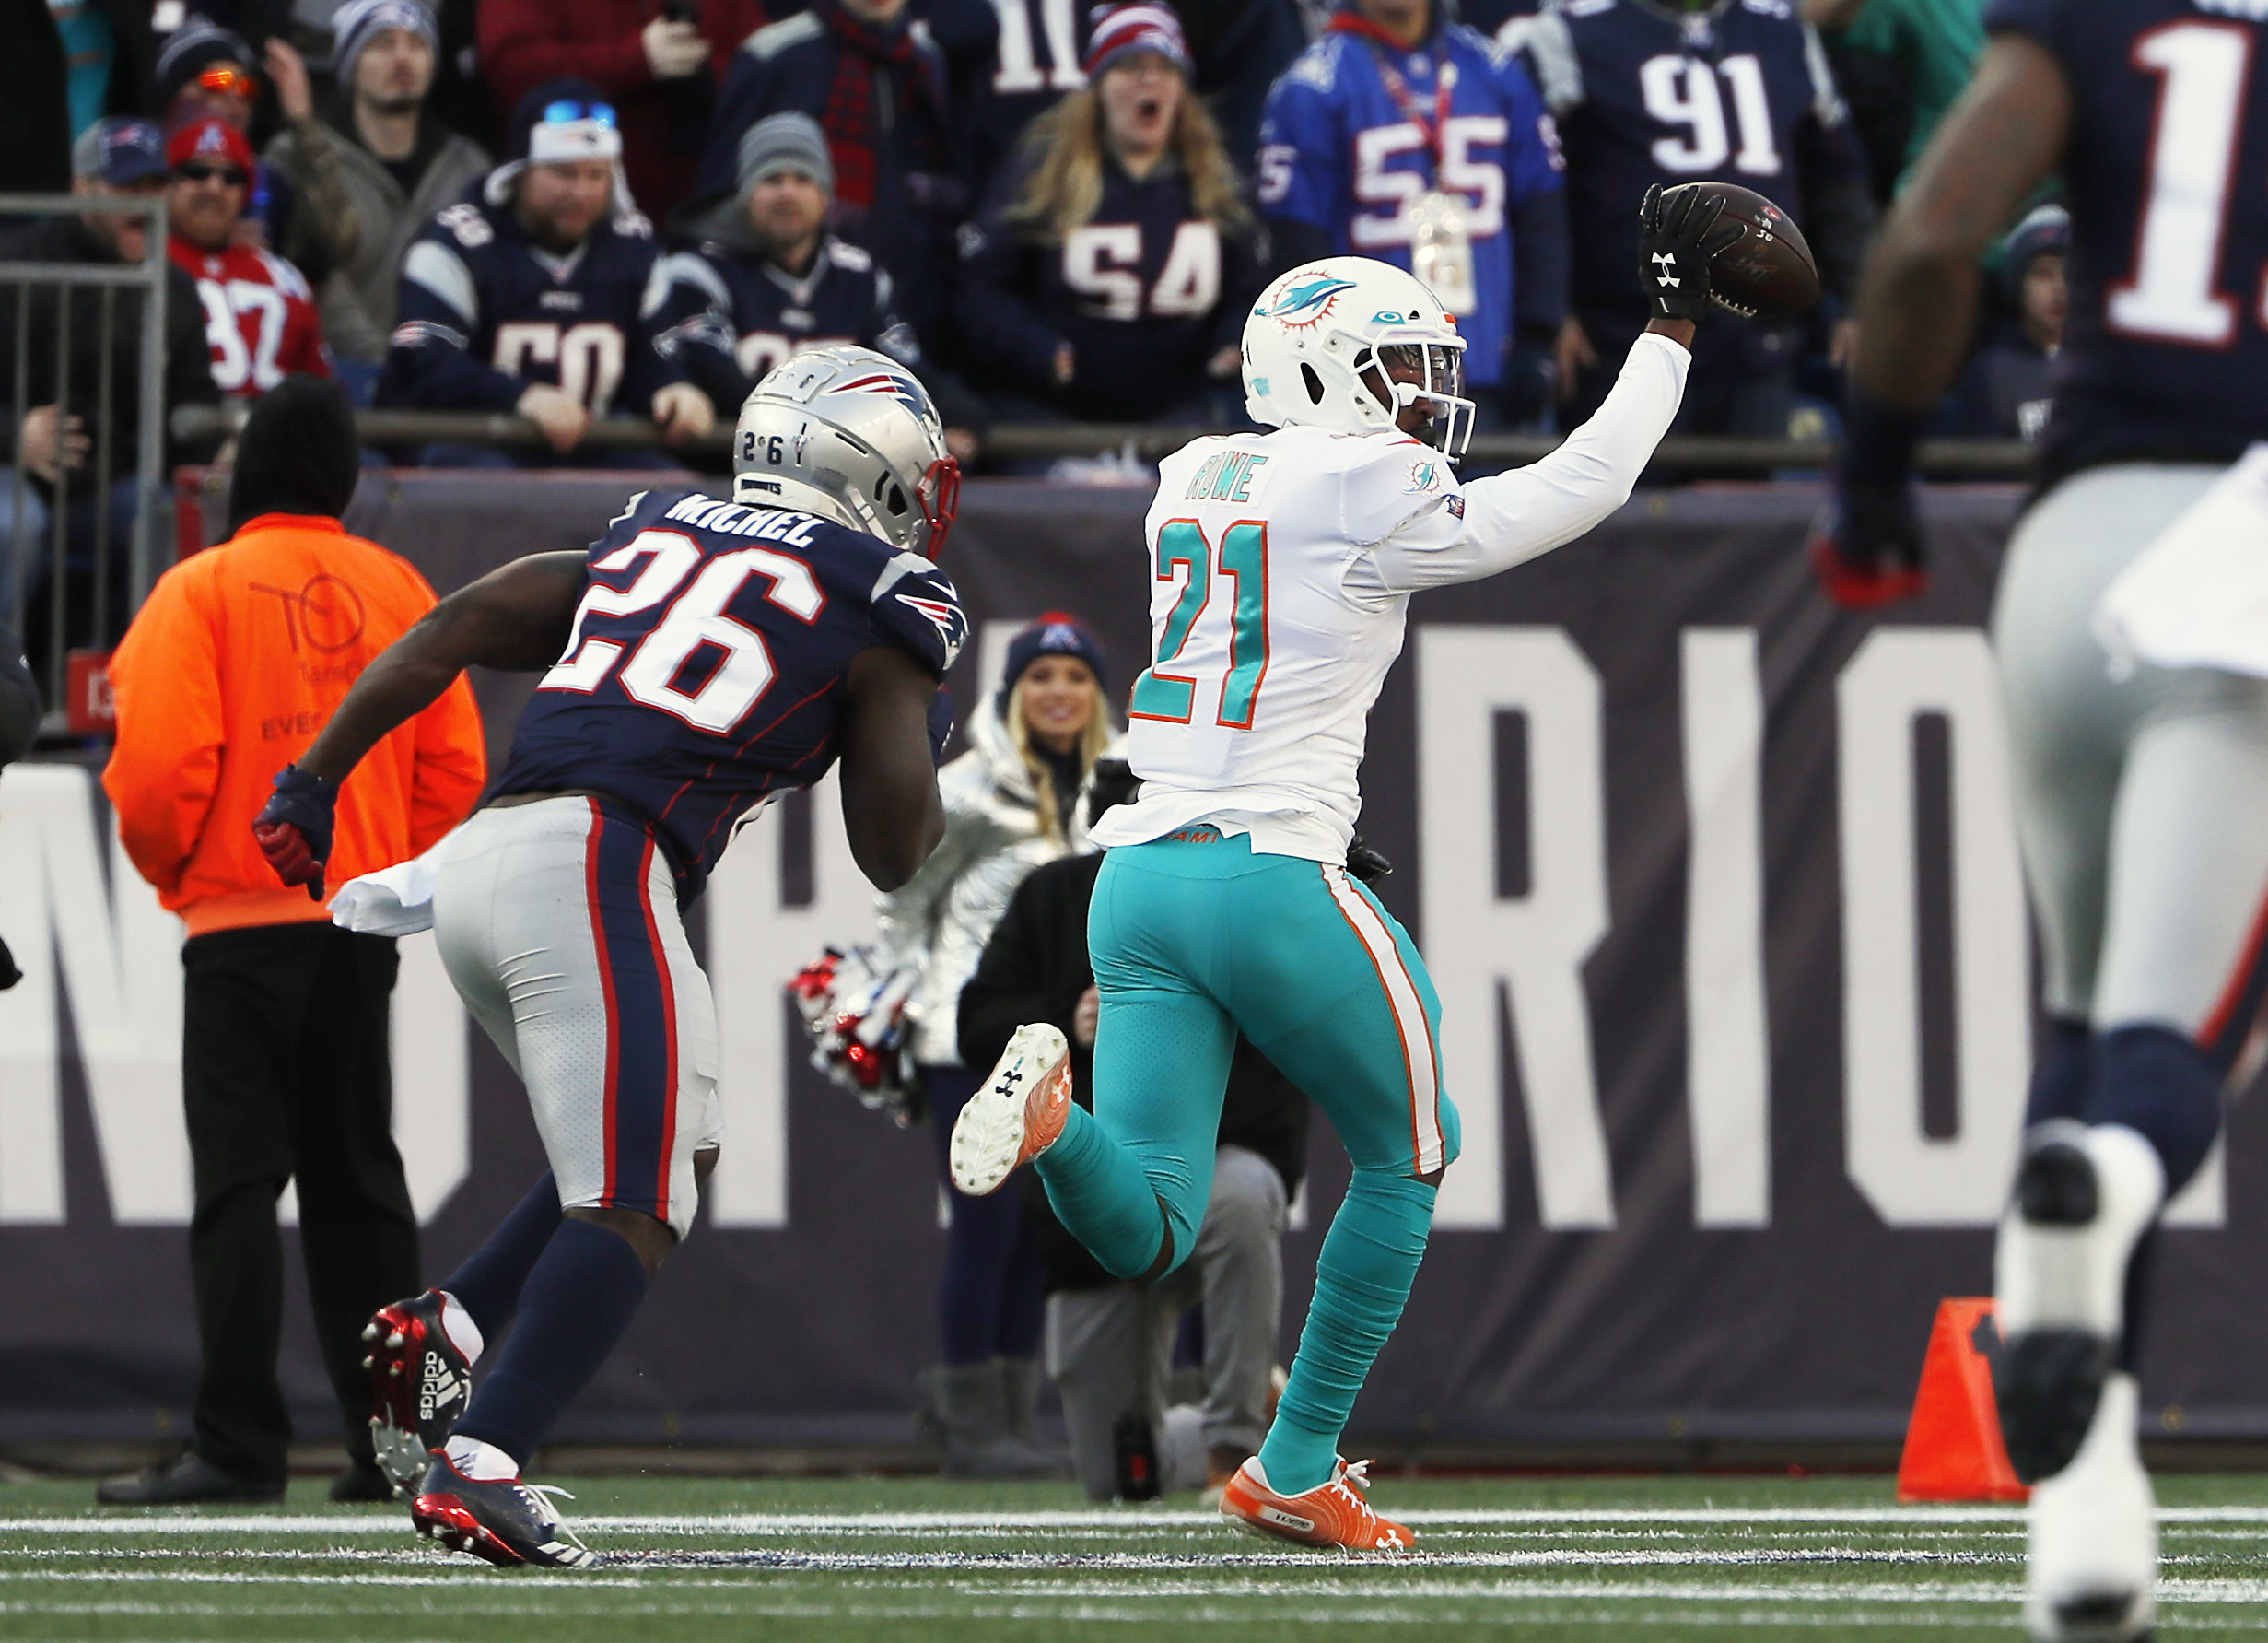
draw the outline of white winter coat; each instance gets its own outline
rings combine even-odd
[[[1045,862],[1088,851],[1083,796],[1062,819],[1069,840],[1061,842],[1040,833],[1035,787],[990,696],[966,724],[971,748],[939,771],[939,787],[947,819],[942,840],[909,882],[877,898],[877,934],[889,961],[920,960],[923,973],[907,1006],[915,1062],[921,1065],[958,1066],[957,997],[977,967],[984,946],[1024,876]]]

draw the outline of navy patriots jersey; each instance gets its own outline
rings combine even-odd
[[[988,0],[999,21],[997,42],[985,81],[974,88],[966,108],[968,144],[976,177],[989,180],[1010,164],[1014,147],[1030,122],[1069,92],[1087,85],[1082,67],[1092,30],[1092,6],[1083,0]]]
[[[866,251],[830,238],[823,241],[810,270],[801,279],[757,254],[707,241],[696,252],[677,252],[662,258],[658,277],[665,287],[657,318],[656,346],[709,396],[719,417],[731,421],[761,378],[795,353],[846,343],[878,349],[918,370],[922,361],[915,334],[893,313],[891,279]]]
[[[590,550],[589,581],[565,655],[542,679],[520,719],[498,793],[590,789],[617,800],[650,821],[679,877],[682,901],[696,894],[744,813],[774,792],[815,784],[836,760],[848,670],[859,651],[895,644],[941,680],[968,632],[953,582],[929,561],[860,532],[792,510],[741,506],[696,492],[640,492]]]
[[[2068,314],[2042,458],[2049,477],[2105,462],[2155,459],[2230,461],[2268,434],[2268,6],[2246,0],[1994,0],[1984,18],[1989,32],[2021,32],[2035,39],[2061,63],[2074,103],[2062,166],[2073,230]]]
[[[1138,183],[1112,156],[1104,159],[1102,194],[1093,217],[1059,239],[1008,216],[1031,172],[1028,156],[1000,180],[981,222],[963,228],[960,314],[964,347],[972,365],[1002,387],[1071,407],[1091,420],[1140,420],[1166,412],[1206,391],[1206,361],[1220,349],[1239,343],[1245,312],[1264,284],[1248,231],[1224,230],[1198,210],[1187,178],[1178,168],[1160,165]],[[1072,346],[1075,376],[1059,389],[1053,375],[1056,348],[1063,342]]]
[[[1491,389],[1502,380],[1515,315],[1524,310],[1515,284],[1514,220],[1529,198],[1561,188],[1559,150],[1536,88],[1515,58],[1460,24],[1439,27],[1421,50],[1391,58],[1374,39],[1336,29],[1326,33],[1278,78],[1268,94],[1260,132],[1256,195],[1263,214],[1325,231],[1334,253],[1354,253],[1411,267],[1414,208],[1435,185],[1464,195],[1479,307],[1455,318],[1467,345],[1463,367],[1468,382]],[[1441,107],[1441,76],[1447,74],[1449,94],[1436,163],[1428,136],[1410,111],[1431,122]],[[1410,110],[1391,90],[1382,63],[1400,76]]]
[[[1707,11],[1685,12],[1654,0],[1558,0],[1532,19],[1515,19],[1502,37],[1524,45],[1546,102],[1557,120],[1567,164],[1572,290],[1577,309],[1643,304],[1638,272],[1638,206],[1647,188],[1714,178],[1750,187],[1787,211],[1811,238],[1830,289],[1841,291],[1844,270],[1830,269],[1806,198],[1820,162],[1850,177],[1863,166],[1818,38],[1788,0],[1723,0]]]
[[[485,192],[437,213],[406,252],[399,286],[398,321],[377,395],[378,404],[431,408],[509,410],[533,382],[559,387],[601,416],[618,405],[628,414],[646,415],[654,392],[683,374],[652,347],[657,255],[649,224],[634,212],[602,219],[577,251],[563,259],[539,248],[521,231],[509,204],[490,203]]]

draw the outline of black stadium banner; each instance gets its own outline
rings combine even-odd
[[[1444,1002],[1446,1079],[1466,1134],[1410,1306],[1356,1413],[1356,1437],[1375,1443],[1878,1440],[1900,1431],[1938,1298],[1990,1290],[1990,1234],[2011,1168],[2030,1045],[2031,960],[1985,622],[2001,546],[2022,499],[2014,487],[1943,488],[1928,497],[1932,593],[1876,619],[1835,612],[1816,593],[1800,552],[1819,493],[1795,484],[1643,493],[1590,537],[1489,582],[1422,595],[1372,723],[1362,830],[1397,866],[1380,892],[1420,941]],[[936,1344],[933,1290],[941,1250],[934,1135],[897,1131],[810,1073],[780,984],[805,960],[871,928],[871,896],[848,857],[833,783],[769,810],[731,848],[695,920],[719,1004],[728,1140],[698,1226],[562,1438],[812,1444],[899,1442]],[[0,1442],[179,1431],[195,1362],[183,1243],[190,1184],[178,1103],[179,928],[118,856],[89,760],[15,767],[0,781],[0,925],[28,975],[0,1008]],[[1121,694],[1147,648],[1141,489],[973,483],[947,558],[981,633],[951,684],[964,705],[988,688],[1003,635],[1043,609],[1072,610],[1099,628]],[[2176,1205],[2145,1384],[2152,1421],[2195,1435],[2268,1431],[2262,1130],[2239,1107],[2231,1148]],[[393,1029],[397,1121],[437,1276],[474,1243],[543,1168],[519,1086],[457,1004],[426,936],[407,940]],[[513,556],[588,543],[640,481],[625,475],[370,475],[347,523],[407,555],[444,591]],[[1327,1124],[1317,1124],[1307,1216],[1288,1245],[1287,1355],[1346,1168]],[[296,1275],[286,1385],[306,1435],[331,1430]],[[494,761],[530,681],[482,678]]]

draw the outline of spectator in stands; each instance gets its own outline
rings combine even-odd
[[[275,776],[304,750],[363,668],[437,603],[430,587],[408,563],[340,528],[360,473],[351,409],[335,383],[294,376],[255,407],[240,437],[228,504],[230,541],[176,565],[158,581],[111,663],[119,730],[103,781],[132,863],[185,923],[181,1087],[196,1195],[188,1249],[203,1355],[191,1449],[173,1462],[103,1484],[98,1498],[119,1506],[282,1498],[291,1427],[275,1374],[284,1291],[276,1200],[288,1179],[298,1186],[301,1243],[319,1344],[341,1413],[350,1465],[333,1485],[333,1499],[386,1499],[391,1491],[372,1457],[363,1326],[376,1308],[418,1287],[418,1227],[390,1126],[389,1013],[397,964],[392,940],[334,928],[321,897],[279,884],[251,833]],[[481,723],[469,685],[460,678],[345,782],[330,869],[332,886],[424,852],[472,811],[485,778]]]
[[[251,165],[251,188],[233,231],[239,244],[274,250],[317,282],[357,250],[358,230],[345,183],[339,146],[316,117],[311,87],[304,62],[287,41],[273,36],[266,42],[265,64],[286,128],[298,139],[290,150],[291,166]],[[241,36],[194,16],[168,41],[157,62],[158,109],[169,135],[200,120],[218,119],[249,136],[260,85],[251,48]]]
[[[492,168],[486,152],[435,120],[425,104],[433,76],[438,35],[433,16],[418,0],[352,0],[333,16],[333,65],[340,91],[327,120],[358,235],[355,250],[317,289],[324,334],[356,397],[366,403],[388,347],[402,264],[414,237],[436,214],[461,198],[471,182]],[[287,130],[269,147],[269,161],[289,170],[298,136]]]
[[[742,402],[771,369],[806,349],[847,342],[882,350],[916,370],[923,364],[914,334],[893,313],[893,282],[867,252],[826,233],[835,175],[824,135],[814,122],[801,113],[781,113],[758,122],[742,139],[737,194],[704,218],[699,251],[667,255],[661,264],[667,289],[657,344],[707,395],[720,420],[736,420]]]
[[[212,378],[225,395],[257,398],[295,371],[326,377],[333,375],[311,290],[298,268],[269,250],[244,242],[236,235],[252,184],[255,160],[242,131],[214,117],[177,128],[167,144],[172,177],[168,190],[170,259],[194,279],[203,308]]]
[[[760,119],[786,111],[812,115],[825,132],[835,173],[835,226],[845,240],[870,252],[894,282],[898,311],[933,357],[943,355],[954,252],[953,238],[969,199],[949,101],[943,53],[913,22],[906,0],[813,0],[811,8],[756,32],[736,53],[725,79],[696,194],[701,200],[722,198],[734,187],[741,136]]]
[[[952,1186],[946,1156],[960,1109],[983,1081],[985,1063],[965,1063],[959,1050],[957,1002],[1014,889],[1035,864],[1088,848],[1081,794],[1089,774],[1113,738],[1099,643],[1081,623],[1052,611],[1020,630],[1010,643],[1001,686],[967,721],[970,749],[939,772],[947,827],[939,846],[907,885],[877,899],[878,939],[890,969],[917,963],[921,972],[907,1004],[912,1052],[935,1138],[950,1213],[947,1257],[941,1283],[940,1308],[945,1362],[933,1377],[936,1409],[947,1442],[946,1473],[974,1477],[1053,1474],[1057,1461],[1034,1441],[1043,1298],[1039,1261],[1016,1191],[972,1199]]]
[[[1559,159],[1541,102],[1524,68],[1430,0],[1352,0],[1332,14],[1327,32],[1271,88],[1262,126],[1257,197],[1269,226],[1277,267],[1345,252],[1384,259],[1416,273],[1457,319],[1467,344],[1464,369],[1485,425],[1501,417],[1524,423],[1548,409],[1557,386],[1554,345],[1565,312],[1567,240]]]
[[[21,643],[4,616],[0,616],[0,768],[23,757],[32,747],[42,715],[41,699]],[[5,940],[0,938],[0,992],[13,987],[21,978]]]
[[[15,466],[0,466],[0,614],[12,610],[18,582],[32,619],[33,648],[44,659],[57,642],[85,642],[95,629],[105,642],[123,628],[129,588],[128,554],[140,493],[141,293],[124,288],[113,296],[106,358],[100,300],[84,289],[75,294],[66,330],[57,288],[0,284],[0,396],[10,396],[21,368],[28,399],[20,422],[0,447]],[[165,190],[170,170],[160,133],[152,123],[113,116],[89,128],[73,147],[74,193],[86,197],[155,196]],[[57,215],[0,238],[0,261],[47,264],[140,264],[146,254],[146,219],[139,215]],[[165,409],[220,398],[207,362],[205,319],[194,282],[177,264],[167,264]],[[64,500],[69,640],[47,632],[46,589],[53,506]],[[178,462],[203,460],[212,446],[174,440],[168,431],[159,485]],[[99,619],[90,618],[98,555],[105,561],[105,609]],[[25,477],[23,518],[15,513],[18,469]],[[98,489],[106,448],[110,484]]]
[[[1075,1473],[1090,1498],[1141,1498],[1220,1485],[1257,1449],[1268,1425],[1282,1291],[1280,1243],[1289,1203],[1304,1172],[1308,1112],[1304,1095],[1240,1036],[1225,1088],[1210,1197],[1191,1259],[1163,1282],[1147,1285],[1116,1280],[1054,1218],[1042,1188],[1027,1173],[1025,1201],[1046,1269],[1046,1367],[1062,1398]],[[1100,1008],[1086,944],[1087,913],[1103,857],[1090,852],[1039,865],[1018,887],[959,1000],[959,1048],[965,1065],[991,1066],[1021,1024],[1049,1021],[1070,1039],[1074,1101],[1091,1109],[1093,1052]],[[1182,1316],[1202,1305],[1204,1401],[1167,1407],[1167,1368]],[[1092,780],[1088,826],[1137,785],[1123,760],[1102,760]]]
[[[1951,435],[2037,441],[2046,426],[2052,396],[2052,368],[2060,351],[2068,304],[2065,265],[2071,237],[2069,214],[2061,206],[2048,204],[2030,211],[2004,242],[1999,279],[2010,317],[2000,323],[1972,358],[1938,423],[1939,431]]]
[[[477,20],[479,62],[501,108],[513,108],[537,85],[567,76],[586,80],[620,111],[625,172],[634,201],[655,221],[665,221],[690,191],[709,134],[717,78],[737,45],[767,21],[762,0],[481,0]]]
[[[1066,96],[1028,128],[1016,162],[1000,178],[981,219],[961,235],[960,322],[965,354],[983,384],[996,388],[994,416],[1011,420],[1061,415],[1098,420],[1234,420],[1242,401],[1239,342],[1245,312],[1266,279],[1254,248],[1254,226],[1211,119],[1187,86],[1190,61],[1175,15],[1166,6],[1150,0],[1111,8],[1096,21],[1085,71],[1093,84]]]
[[[377,403],[435,409],[518,411],[540,427],[550,448],[544,455],[492,448],[438,445],[423,452],[426,466],[518,466],[562,462],[616,466],[673,466],[659,451],[580,448],[592,420],[616,413],[617,396],[632,415],[649,414],[672,443],[705,434],[715,421],[708,399],[655,346],[661,292],[647,300],[657,255],[649,223],[631,206],[619,163],[622,146],[614,111],[588,82],[557,79],[529,92],[514,113],[507,161],[489,173],[475,197],[448,207],[427,225],[404,259],[397,304],[398,319]]]
[[[1625,352],[1647,322],[1646,298],[1639,283],[1637,203],[1648,188],[1718,177],[1760,192],[1796,220],[1818,260],[1830,323],[1852,293],[1875,213],[1861,158],[1817,35],[1788,7],[1689,1],[1680,6],[1551,5],[1520,32],[1557,123],[1566,155],[1574,301],[1561,346],[1562,371],[1572,384],[1571,425],[1587,419],[1611,386]],[[1729,314],[1715,317],[1697,339],[1678,431],[1786,438],[1794,405],[1794,370],[1812,323],[1743,322]],[[1847,325],[1835,325],[1830,357],[1841,365],[1853,341]]]
[[[1907,136],[1894,173],[1900,179],[1923,152],[1941,118],[1966,88],[1983,43],[1982,6],[1979,0],[1802,0],[1803,18],[1845,53],[1894,64],[1908,90],[1904,123]]]

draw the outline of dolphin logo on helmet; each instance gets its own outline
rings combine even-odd
[[[1313,327],[1329,315],[1339,294],[1356,288],[1353,281],[1327,276],[1316,276],[1299,280],[1272,303],[1255,311],[1260,315],[1303,328]]]

